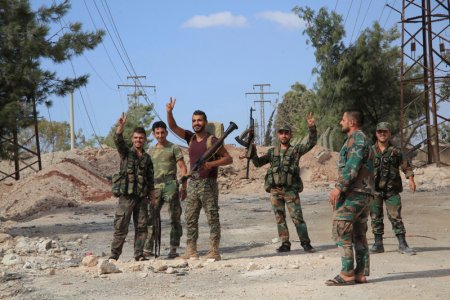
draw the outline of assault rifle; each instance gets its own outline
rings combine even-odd
[[[152,227],[153,232],[152,236],[153,240],[154,250],[154,257],[156,258],[160,256],[161,235],[161,223],[160,212],[159,205],[155,205],[153,213],[153,229]]]
[[[178,180],[179,184],[181,184],[194,175],[203,165],[206,162],[215,155],[217,151],[221,148],[223,143],[225,139],[230,133],[236,129],[238,129],[238,127],[234,122],[230,122],[230,123],[229,127],[225,130],[224,134],[213,144],[211,146],[195,163],[193,167],[190,169],[189,173],[183,176]]]
[[[250,109],[250,113],[249,128],[244,131],[242,134],[236,137],[235,136],[235,140],[241,145],[246,148],[247,152],[246,155],[247,160],[246,171],[246,175],[245,179],[249,179],[249,171],[250,161],[252,154],[252,149],[253,149],[252,145],[254,141],[255,136],[254,127],[255,126],[254,121],[252,114],[252,112],[256,110],[251,107]]]

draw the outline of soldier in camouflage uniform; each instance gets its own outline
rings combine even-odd
[[[306,153],[314,147],[317,141],[317,133],[314,119],[310,113],[307,120],[309,131],[309,137],[306,144],[291,145],[290,142],[292,135],[291,128],[287,125],[281,126],[278,130],[277,137],[280,144],[273,148],[269,149],[266,155],[259,157],[257,156],[255,144],[252,153],[252,162],[258,168],[270,162],[270,166],[265,177],[265,190],[271,194],[271,201],[277,225],[278,233],[281,243],[281,247],[277,248],[277,252],[286,252],[290,251],[291,245],[288,228],[286,222],[286,212],[285,207],[286,205],[296,229],[301,245],[306,252],[315,252],[308,235],[307,226],[303,218],[299,193],[303,191],[303,184],[300,175],[300,170],[299,163],[300,157]]]
[[[180,219],[182,212],[180,200],[184,200],[186,196],[186,183],[183,184],[179,193],[179,185],[176,178],[178,165],[181,177],[187,174],[187,170],[180,147],[168,141],[167,138],[168,133],[166,124],[162,121],[157,121],[152,126],[153,135],[158,143],[148,151],[152,159],[154,170],[155,196],[148,208],[149,208],[148,234],[144,249],[144,255],[149,256],[153,255],[152,251],[154,243],[153,229],[153,225],[155,213],[159,213],[164,203],[168,202],[168,210],[171,222],[170,243],[170,250],[168,256],[171,259],[178,256],[177,252],[182,234],[182,228]]]
[[[145,260],[143,253],[144,244],[147,234],[147,207],[149,194],[154,190],[153,173],[153,167],[151,159],[149,155],[145,153],[144,148],[146,137],[145,129],[141,127],[136,127],[133,132],[132,139],[132,146],[130,149],[126,144],[122,135],[126,121],[126,115],[122,114],[118,121],[118,125],[114,140],[121,160],[120,173],[113,177],[113,191],[115,195],[119,197],[117,210],[116,210],[114,222],[114,235],[111,247],[111,254],[110,259],[117,260],[121,254],[127,233],[131,217],[133,217],[135,231],[134,246],[134,257],[136,261]]]
[[[399,242],[398,252],[414,255],[415,251],[408,246],[405,237],[405,227],[402,220],[401,213],[401,198],[399,194],[403,191],[402,181],[400,175],[399,169],[401,169],[409,181],[409,188],[413,193],[416,188],[413,171],[409,161],[405,158],[400,149],[394,146],[390,143],[390,139],[392,130],[389,122],[382,122],[377,125],[376,132],[377,141],[373,147],[375,158],[374,164],[375,168],[375,195],[370,204],[370,210],[372,230],[375,237],[375,242],[370,251],[373,253],[380,253],[384,252],[383,239],[384,230],[383,217],[383,201],[386,205],[386,210],[394,232]]]
[[[348,110],[344,113],[340,123],[343,132],[348,135],[340,152],[340,156],[338,165],[339,177],[334,189],[330,192],[330,203],[334,209],[332,235],[341,252],[341,262],[342,266],[340,274],[325,283],[330,286],[336,286],[367,282],[366,278],[369,274],[369,251],[366,236],[369,211],[369,201],[373,197],[374,187],[374,180],[373,153],[368,139],[360,129],[363,124],[363,113],[358,110]]]
[[[202,206],[205,212],[210,230],[210,248],[208,254],[204,257],[217,260],[221,259],[219,248],[221,233],[219,214],[217,177],[218,175],[218,167],[230,164],[234,161],[225,147],[221,147],[213,158],[205,163],[199,171],[190,178],[187,189],[186,210],[185,215],[187,226],[187,246],[186,251],[182,258],[186,259],[193,258],[198,258],[197,250],[198,228],[198,220]],[[192,168],[201,157],[218,139],[206,132],[207,118],[205,113],[199,110],[194,111],[192,118],[192,127],[194,132],[180,128],[176,123],[172,113],[176,102],[170,98],[170,103],[166,104],[168,122],[170,129],[187,142],[189,146],[189,150],[190,167]]]

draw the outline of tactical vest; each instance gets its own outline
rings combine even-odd
[[[290,145],[286,150],[283,155],[281,155],[280,146],[274,148],[270,153],[271,157],[270,162],[270,166],[265,177],[265,188],[266,192],[270,192],[271,188],[282,187],[286,187],[291,188],[300,192],[303,190],[303,185],[300,176],[299,159],[298,152],[296,148]]]
[[[135,196],[141,198],[148,196],[149,190],[146,173],[151,159],[147,153],[143,153],[141,158],[137,158],[135,151],[128,151],[128,153],[124,160],[121,161],[120,168],[120,172],[112,176],[112,191],[115,197],[124,196]]]
[[[393,146],[389,146],[387,150],[380,155],[377,153],[374,160],[374,167],[376,171],[375,176],[375,187],[377,191],[385,192],[389,192],[393,186],[389,182],[393,180],[398,176],[400,163],[398,154],[399,150]]]

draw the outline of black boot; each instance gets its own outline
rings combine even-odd
[[[282,243],[282,245],[278,248],[275,250],[278,252],[289,252],[290,250],[290,246],[292,246],[288,243]]]
[[[405,238],[405,234],[398,234],[397,237],[399,244],[398,252],[404,254],[415,255],[416,253],[416,251],[408,246],[408,245]]]
[[[383,240],[383,236],[380,234],[375,234],[375,241],[373,245],[370,250],[371,253],[383,253],[384,251]]]
[[[304,242],[306,243],[301,243],[301,245],[303,248],[305,252],[311,253],[315,252],[315,248],[313,248],[311,244],[309,243],[311,242]]]

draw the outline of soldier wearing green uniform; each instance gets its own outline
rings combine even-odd
[[[341,272],[334,278],[326,281],[326,285],[333,286],[347,285],[367,282],[366,278],[369,274],[369,251],[366,236],[369,211],[369,202],[374,192],[374,179],[373,154],[369,140],[360,129],[363,124],[363,113],[359,110],[348,110],[344,113],[340,123],[343,132],[348,135],[340,152],[338,167],[339,177],[334,189],[330,192],[330,203],[334,209],[332,235],[341,253]]]
[[[265,178],[265,190],[271,194],[271,200],[272,206],[275,216],[279,237],[281,241],[281,246],[277,248],[277,252],[288,252],[291,248],[291,243],[289,239],[289,233],[286,221],[286,212],[285,207],[286,205],[296,229],[301,245],[306,252],[315,252],[308,235],[307,226],[303,218],[299,193],[303,191],[303,184],[300,175],[300,170],[299,163],[300,157],[306,153],[314,147],[317,141],[317,133],[314,119],[310,113],[307,120],[309,131],[309,137],[306,144],[291,145],[292,131],[288,125],[281,126],[278,130],[277,137],[280,144],[273,148],[269,149],[266,155],[259,157],[257,156],[255,144],[252,153],[252,162],[257,168],[269,163],[271,163]]]
[[[393,230],[398,239],[399,245],[398,252],[414,255],[416,251],[409,247],[406,241],[405,236],[406,231],[401,216],[401,199],[400,194],[403,190],[399,169],[401,169],[409,181],[409,187],[412,192],[415,192],[416,186],[414,180],[414,174],[410,163],[404,156],[400,149],[392,145],[390,141],[392,130],[391,124],[387,122],[380,122],[376,128],[376,136],[377,140],[373,147],[375,158],[374,164],[375,168],[375,195],[370,204],[370,210],[372,230],[375,237],[375,242],[370,251],[373,253],[380,253],[384,252],[383,239],[384,230],[383,217],[383,203],[385,203],[388,217],[392,225]]]
[[[183,259],[198,258],[197,247],[197,242],[199,233],[198,226],[198,221],[201,209],[203,208],[205,212],[210,230],[210,247],[206,259],[220,260],[221,256],[219,252],[219,247],[221,235],[221,230],[219,217],[218,190],[217,180],[218,172],[218,167],[230,164],[234,161],[224,146],[220,147],[214,157],[203,164],[200,170],[190,178],[187,189],[186,210],[185,214],[187,229],[186,251],[182,257]],[[206,132],[207,118],[205,112],[198,110],[194,111],[192,118],[192,127],[194,131],[186,130],[178,126],[173,116],[173,111],[176,101],[170,98],[170,102],[166,104],[167,117],[169,126],[172,131],[187,142],[191,169],[201,157],[218,139]]]
[[[116,210],[114,222],[114,237],[111,246],[111,254],[110,259],[117,260],[121,254],[127,233],[131,217],[133,217],[135,231],[134,244],[134,257],[136,261],[145,260],[143,253],[144,244],[147,234],[147,207],[149,194],[154,190],[153,173],[153,167],[151,159],[149,155],[145,153],[144,148],[147,135],[144,128],[140,127],[136,127],[133,132],[132,139],[132,148],[127,146],[122,135],[126,121],[126,114],[119,118],[114,140],[121,160],[120,172],[113,176],[113,192],[115,196],[119,197],[117,210]]]
[[[179,193],[179,185],[177,182],[177,165],[181,176],[186,175],[187,170],[180,147],[168,141],[167,138],[168,133],[166,124],[162,121],[157,121],[152,126],[153,135],[158,143],[148,151],[152,159],[154,170],[154,176],[155,190],[154,197],[148,207],[149,211],[148,232],[147,238],[144,249],[144,256],[153,256],[152,250],[154,245],[154,238],[153,234],[155,213],[159,214],[164,203],[168,202],[168,210],[171,222],[170,241],[170,250],[168,256],[171,259],[178,256],[177,252],[182,234],[182,228],[180,219],[182,214],[181,201],[185,199],[186,195],[186,183],[183,184]]]

